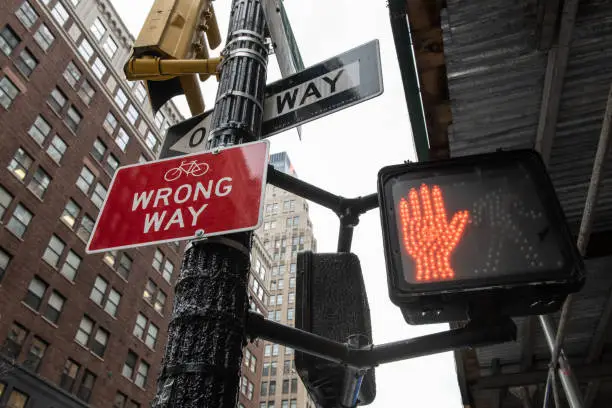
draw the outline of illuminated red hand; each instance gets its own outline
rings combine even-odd
[[[469,211],[458,211],[448,224],[447,217],[441,190],[439,186],[435,186],[430,190],[427,185],[423,184],[420,188],[420,199],[418,190],[414,187],[409,191],[408,199],[402,198],[400,202],[400,213],[404,246],[409,255],[416,261],[416,281],[426,281],[454,278],[455,273],[450,264],[450,256],[460,240],[469,217]]]

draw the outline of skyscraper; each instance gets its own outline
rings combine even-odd
[[[307,250],[316,251],[316,244],[309,215],[307,200],[271,185],[266,187],[264,214],[264,225],[256,232],[273,259],[268,287],[269,291],[268,308],[268,319],[290,326],[294,326],[295,313],[296,263],[298,251]],[[298,376],[294,364],[294,354],[291,348],[267,342],[265,344],[261,387],[260,408],[309,408],[314,406]],[[270,162],[276,169],[296,177],[297,175],[286,152],[271,154]]]

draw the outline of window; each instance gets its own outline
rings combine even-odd
[[[271,363],[271,373],[270,371],[271,376],[276,376],[277,372],[277,361],[276,363],[275,361]]]
[[[91,344],[91,351],[99,357],[103,357],[108,341],[109,336],[109,332],[99,327],[95,335]]]
[[[6,56],[10,55],[19,43],[20,39],[14,31],[10,26],[6,25],[0,32],[0,47]]]
[[[55,291],[53,291],[50,296],[46,307],[42,315],[48,320],[54,323],[57,323],[65,302],[65,298],[62,295]]]
[[[13,389],[9,397],[6,407],[9,408],[22,408],[26,407],[26,405],[30,397],[26,394],[17,390],[18,389]]]
[[[296,279],[295,277],[291,277],[289,280],[289,288],[295,288],[296,284]]]
[[[68,33],[71,39],[76,43],[78,43],[77,42],[81,36],[82,32],[78,26],[76,22],[74,22],[71,26],[68,31]]]
[[[116,128],[117,124],[117,120],[115,116],[111,113],[109,112],[106,117],[103,126],[109,135],[113,134]]]
[[[154,348],[156,343],[157,336],[159,331],[158,327],[152,323],[150,323],[148,328],[147,333],[145,340],[145,345],[146,343],[149,347]]]
[[[125,93],[122,88],[118,88],[114,98],[115,102],[119,105],[120,109],[124,108],[126,104],[128,99]]]
[[[67,66],[63,74],[64,79],[72,86],[70,87],[76,88],[77,83],[78,83],[82,76],[82,73],[74,63],[74,62],[70,61]],[[60,2],[56,4],[61,4]]]
[[[29,130],[28,129],[28,133],[38,144],[43,144],[46,138],[50,135],[51,127],[47,121],[40,115],[38,115]]]
[[[0,282],[5,274],[11,259],[11,256],[1,248],[0,249]]]
[[[144,388],[146,384],[148,375],[149,368],[149,364],[142,360],[141,360],[137,371],[136,376],[134,381],[136,385],[142,388]]]
[[[133,125],[137,122],[139,115],[134,105],[130,104],[128,107],[127,112],[126,114],[129,122]]]
[[[297,378],[292,378],[291,381],[291,393],[296,393],[297,391]]]
[[[56,4],[51,11],[51,13],[53,17],[61,27],[63,27],[69,17],[68,13],[64,7],[61,3],[62,2],[57,2]]]
[[[284,379],[282,385],[282,393],[285,394],[289,393],[289,381],[288,379]],[[286,402],[285,400],[284,402]]]
[[[66,151],[67,147],[66,143],[56,134],[51,141],[51,142],[47,148],[47,153],[55,163],[60,164],[61,160],[63,156]]]
[[[92,390],[95,383],[96,377],[92,372],[86,370],[84,374],[77,392],[77,397],[86,402],[90,400]]]
[[[60,218],[68,227],[73,228],[76,220],[82,208],[71,198],[66,204],[62,214]]]
[[[82,119],[82,115],[80,113],[74,106],[70,106],[67,112],[67,114],[64,121],[65,121],[66,125],[75,133]]]
[[[296,399],[292,399],[291,401],[290,399],[290,408],[297,408],[297,401]]]
[[[74,281],[78,269],[82,260],[76,253],[70,250],[67,255],[63,265],[60,269],[60,273],[64,276],[70,281]]]
[[[47,26],[43,23],[38,28],[34,35],[34,39],[39,46],[45,51],[49,49],[55,40],[55,36],[51,32]]]
[[[64,242],[59,238],[55,235],[53,235],[50,240],[46,249],[43,255],[43,258],[47,263],[55,268],[57,268],[59,264],[59,260],[66,246]]]
[[[38,167],[28,185],[28,189],[42,201],[51,181],[50,176],[41,168],[43,167]]]
[[[104,166],[105,170],[112,176],[119,166],[119,161],[113,154],[109,154],[106,159]]]
[[[96,19],[90,28],[92,33],[98,42],[100,41],[106,32],[106,28],[100,19],[101,18],[96,18]]]
[[[94,224],[94,220],[90,217],[88,215],[84,215],[78,228],[76,232],[77,236],[82,240],[86,242],[88,241],[91,234],[93,230]]]
[[[296,263],[291,263],[290,266],[290,274],[292,274],[292,275],[296,273]]]
[[[38,15],[30,3],[26,0],[22,4],[15,13],[18,18],[26,28],[30,28],[34,25],[38,18]]]
[[[294,292],[290,292],[288,295],[288,302],[289,304],[293,304],[295,301],[295,294]]]
[[[260,391],[260,395],[262,396],[266,396],[267,394],[267,387],[268,383],[265,381],[261,383]]]
[[[77,187],[86,195],[88,195],[89,190],[94,180],[94,176],[87,166],[84,166],[81,171],[76,183]]]
[[[82,101],[87,105],[89,105],[95,94],[95,91],[89,80],[84,80],[79,89],[78,94]]]
[[[106,73],[107,69],[105,65],[102,60],[98,57],[96,57],[92,65],[92,68],[96,77],[101,80],[103,80],[102,79]]]
[[[270,381],[269,386],[269,395],[271,396],[275,395],[276,389],[276,381]]]
[[[294,309],[292,308],[287,310],[287,320],[294,320]]]
[[[37,372],[43,357],[48,346],[48,344],[38,337],[34,337],[27,356],[23,364],[27,368],[35,372]]]
[[[282,400],[281,403],[281,408],[289,408],[288,404],[288,400]],[[284,388],[284,383],[283,386]],[[283,390],[284,392],[284,389]]]
[[[101,307],[110,315],[114,317],[116,316],[117,311],[121,298],[121,294],[113,288],[109,286],[108,282],[100,276],[98,276],[95,281],[89,298]]]
[[[146,97],[146,90],[142,83],[143,82],[138,82],[133,89],[133,92],[135,97],[138,102],[142,104],[144,101]]]
[[[106,80],[105,84],[110,93],[110,94],[114,94],[115,90],[117,86],[117,82],[114,76],[113,75],[109,75]]]
[[[18,59],[15,64],[17,68],[25,77],[29,77],[37,66],[38,62],[31,52],[25,47],[21,52]]]
[[[174,270],[174,266],[169,259],[164,259],[164,254],[158,249],[156,249],[152,265],[157,271],[161,273],[164,279],[168,282],[170,282]]]
[[[265,345],[264,353],[264,357],[265,355],[266,357],[271,355],[271,347],[273,346],[269,345]]]
[[[248,386],[247,394],[247,398],[250,400],[252,400],[254,392],[254,385],[253,383],[249,381]]]
[[[6,226],[6,228],[19,238],[23,236],[30,222],[33,217],[32,213],[19,203],[15,209],[10,219]]]
[[[277,357],[279,348],[278,344],[274,344],[276,345],[273,345],[272,350],[272,355]]]
[[[161,313],[163,312],[163,308],[165,304],[166,298],[166,294],[160,289],[157,286],[153,281],[149,279],[146,285],[143,293],[143,297],[147,302],[153,306],[155,310]]]
[[[15,322],[13,322],[5,343],[3,348],[3,352],[10,357],[14,359],[18,358],[26,338],[28,335],[28,330],[19,324]]]
[[[91,334],[93,330],[94,322],[88,316],[84,316],[81,321],[78,328],[75,336],[75,340],[82,345],[86,347],[89,341]]]
[[[89,62],[94,53],[94,51],[91,45],[88,41],[87,39],[83,38],[79,46],[78,47],[78,51],[80,55],[84,58],[86,62]]]
[[[276,302],[278,306],[282,305],[283,301],[283,296],[284,295],[280,294],[278,295],[277,296],[277,302]]]
[[[131,351],[129,351],[125,362],[122,369],[122,375],[131,380],[134,373],[134,371],[138,357],[136,354]]]
[[[106,145],[98,138],[94,141],[91,153],[92,155],[97,161],[102,162],[102,161],[107,149]]]
[[[102,47],[107,56],[112,60],[112,59],[117,51],[118,47],[116,43],[112,38],[112,37],[108,36]]]
[[[92,191],[91,200],[96,206],[99,210],[102,206],[105,198],[107,194],[107,188],[99,182],[97,182],[93,192]]]
[[[46,283],[37,277],[34,277],[29,284],[27,293],[23,301],[29,306],[33,309],[37,310],[39,309],[46,290],[47,290],[48,286]]]
[[[281,311],[279,310],[275,312],[275,316],[274,321],[279,322],[281,321]]]
[[[278,289],[280,290],[284,288],[284,279],[279,279],[278,282]]]
[[[113,404],[112,408],[126,408],[127,396],[119,392],[117,392]]]
[[[67,392],[71,392],[76,378],[80,369],[80,365],[71,359],[67,359],[65,364],[63,370],[60,380],[59,386]]]
[[[2,77],[0,80],[0,103],[5,109],[9,109],[19,93],[18,89],[14,83],[6,77]]]
[[[50,106],[56,113],[60,114],[67,101],[65,94],[58,88],[54,88],[51,93],[47,101]]]
[[[289,347],[285,347],[285,355],[289,355],[293,354],[293,349]]]
[[[161,129],[165,121],[165,117],[161,111],[158,111],[154,118],[156,126]]]
[[[129,137],[127,133],[125,132],[123,128],[119,128],[119,130],[115,139],[116,144],[117,144],[122,151],[125,152],[127,145],[129,141]]]
[[[149,131],[146,136],[145,139],[145,144],[155,153],[157,152],[159,145],[159,141],[153,133],[153,132]]]
[[[291,372],[291,360],[284,360],[283,365],[283,373],[284,375],[292,373]]]

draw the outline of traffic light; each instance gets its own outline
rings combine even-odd
[[[390,299],[402,309],[406,322],[413,324],[467,320],[480,314],[495,313],[511,316],[547,313],[558,310],[567,295],[580,289],[584,281],[584,267],[552,185],[539,154],[532,150],[515,150],[437,161],[390,166],[379,170],[378,189]]]
[[[357,255],[350,253],[317,254],[310,251],[298,252],[297,263],[296,314],[295,327],[339,342],[345,343],[355,339],[363,346],[372,344],[370,313],[360,264]],[[313,399],[323,408],[350,406],[355,398],[354,391],[355,384],[362,385],[357,397],[357,405],[366,405],[373,401],[376,393],[374,368],[362,375],[342,365],[296,351],[295,362],[297,371]]]
[[[210,76],[210,72],[193,73],[194,61],[204,62],[209,60],[209,53],[204,36],[205,32],[212,50],[220,45],[221,38],[211,0],[155,0],[155,1],[133,46],[133,54],[124,68],[128,80],[144,80],[154,114],[171,98],[185,93],[191,112],[195,115],[203,112],[205,107],[198,79],[205,80]],[[211,62],[210,71],[216,70],[216,64]]]

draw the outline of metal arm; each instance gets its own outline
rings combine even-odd
[[[163,80],[170,79],[176,76],[195,74],[217,74],[219,65],[222,61],[222,57],[217,57],[205,59],[164,59],[157,57],[144,57],[142,58],[130,58],[125,66],[125,73],[128,80]]]

